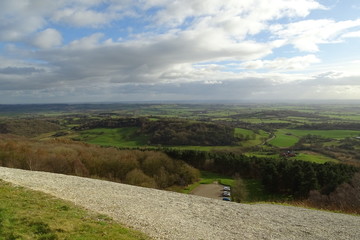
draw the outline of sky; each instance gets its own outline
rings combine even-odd
[[[37,103],[113,102],[130,101],[190,101],[194,100],[233,101],[271,100],[275,101],[298,100],[335,100],[360,99],[360,0],[354,0],[72,0],[0,0],[0,104]]]

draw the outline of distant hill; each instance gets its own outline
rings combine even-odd
[[[13,134],[21,136],[32,137],[34,137],[44,133],[52,132],[60,130],[61,128],[58,124],[44,120],[30,119],[19,119],[17,120],[8,120],[1,122],[0,123],[0,133],[3,134]]]

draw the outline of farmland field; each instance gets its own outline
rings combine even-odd
[[[256,133],[252,130],[240,128],[235,128],[235,136],[239,136],[244,139],[240,143],[242,147],[250,147],[260,145],[264,143],[269,136],[269,133],[266,132],[262,130],[257,131],[257,133]]]
[[[323,137],[329,139],[329,142],[331,139],[338,140],[348,138],[352,138],[360,136],[360,131],[354,130],[308,130],[288,129],[278,129],[275,133],[275,138],[268,142],[272,145],[278,147],[290,147],[297,143],[300,138],[305,136],[308,135],[314,135]]]
[[[136,135],[137,128],[133,127],[127,128],[113,128],[115,129],[101,128],[93,129],[80,132],[80,139],[88,143],[96,144],[104,146],[127,147],[134,147],[143,146],[147,144],[146,136],[140,136]]]
[[[323,155],[313,152],[307,151],[303,151],[296,155],[295,159],[305,161],[313,162],[318,163],[333,162],[340,162],[337,160]]]
[[[287,129],[282,129],[275,132],[275,138],[269,141],[269,145],[270,144],[276,147],[285,148],[290,147],[297,143],[299,139],[298,137],[291,135],[287,133]]]
[[[306,130],[288,129],[281,129],[280,131],[286,132],[296,136],[299,137],[305,136],[309,134],[313,135],[317,135],[323,137],[333,139],[343,139],[347,137],[356,137],[360,136],[360,131],[352,130]]]

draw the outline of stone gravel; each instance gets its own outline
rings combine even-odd
[[[6,168],[0,167],[0,179],[19,185],[47,193],[59,198],[71,201],[78,205],[99,213],[108,215],[118,222],[141,231],[155,239],[188,240],[247,239],[282,239],[286,240],[297,239],[337,239],[347,239],[351,240],[360,239],[360,217],[356,216],[294,207],[269,204],[241,204],[202,197],[139,187],[100,180],[50,173]]]

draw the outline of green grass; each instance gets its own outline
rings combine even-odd
[[[241,134],[244,137],[249,139],[247,140],[245,140],[238,143],[243,147],[251,147],[255,146],[260,145],[269,137],[269,134],[266,132],[262,130],[259,130],[258,134],[253,131],[248,129],[239,128],[235,128],[234,135],[236,136]]]
[[[279,158],[279,154],[275,154],[269,153],[271,154],[264,152],[249,152],[245,153],[245,155],[250,157],[253,156],[263,158]]]
[[[170,148],[182,150],[187,150],[204,151],[221,150],[230,150],[228,151],[239,149],[239,146],[167,146],[165,147]]]
[[[323,155],[313,152],[301,152],[295,156],[294,159],[311,162],[318,163],[323,164],[321,163],[330,162],[340,162],[337,160]]]
[[[355,137],[360,136],[360,131],[352,130],[308,130],[288,129],[282,129],[282,131],[285,131],[299,137],[301,137],[309,134],[314,135],[322,136],[323,137],[333,139],[343,139],[347,137]]]
[[[274,118],[269,119],[265,118],[242,118],[241,121],[257,124],[260,123],[289,123],[289,121],[287,120],[282,120]]]
[[[19,187],[13,186],[0,180],[0,239],[33,239],[52,240],[61,239],[84,240],[93,240],[97,239],[110,240],[117,239],[122,240],[151,239],[141,233],[125,228],[106,216],[88,212],[78,207],[71,203],[54,198],[49,195]]]
[[[278,129],[275,133],[275,138],[268,142],[272,145],[278,147],[290,147],[297,143],[297,142],[300,138],[309,134],[311,135],[315,135],[330,139],[340,140],[349,137],[355,137],[360,136],[360,131],[352,130],[309,130],[289,129]]]
[[[243,202],[267,201],[268,200],[277,200],[284,199],[284,196],[276,195],[270,195],[266,193],[263,186],[259,180],[251,179],[243,179],[246,186],[248,193],[247,199]],[[205,171],[201,171],[201,177],[199,181],[193,184],[188,186],[180,191],[183,193],[189,193],[201,184],[210,184],[216,181],[220,184],[230,186],[232,187],[235,181],[234,178],[227,176]]]
[[[142,135],[135,135],[138,128],[134,127],[128,127],[126,128],[115,128],[111,129],[105,128],[100,128],[82,131],[80,134],[80,140],[90,143],[104,146],[127,147],[136,147],[143,146],[147,144],[147,137]]]
[[[235,128],[235,135],[238,134],[243,134],[245,136],[253,136],[251,135],[255,134],[252,130],[240,128]]]
[[[287,129],[281,129],[275,132],[275,138],[269,141],[269,145],[270,144],[277,147],[290,147],[297,143],[299,139],[298,137],[292,135],[288,135]]]
[[[201,176],[199,181],[192,184],[181,190],[182,193],[189,193],[194,189],[201,184],[210,184],[216,182],[216,181],[220,183],[221,184],[231,186],[233,185],[234,179],[230,177],[214,173],[205,171],[201,171]]]

